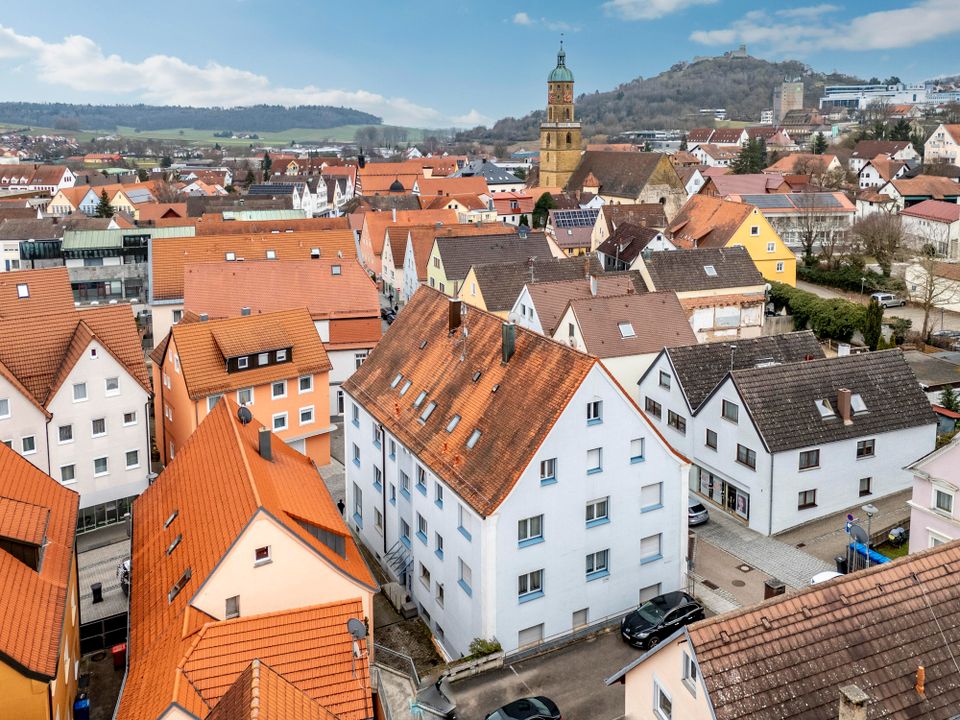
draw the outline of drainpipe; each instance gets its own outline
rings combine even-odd
[[[775,454],[770,452],[770,471],[769,494],[768,528],[768,536],[772,536],[772,522],[773,500],[774,474],[774,468]]]
[[[385,555],[388,551],[387,542],[387,530],[386,526],[387,522],[387,508],[386,510],[388,486],[386,471],[386,451],[387,441],[385,429],[382,423],[378,423],[381,435],[381,460],[382,482],[381,497],[383,524],[382,530],[383,540],[383,551]]]

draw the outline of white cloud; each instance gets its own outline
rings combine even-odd
[[[516,25],[531,27],[539,25],[551,32],[579,32],[580,27],[564,21],[554,20],[544,17],[534,18],[525,12],[518,12],[512,17],[511,22]]]
[[[190,64],[174,56],[156,54],[134,63],[114,54],[109,56],[90,38],[77,35],[69,36],[55,44],[37,37],[18,34],[11,28],[0,25],[0,61],[13,61],[30,67],[38,82],[64,86],[76,91],[93,93],[98,98],[107,93],[134,97],[146,103],[157,104],[228,107],[257,104],[346,106],[381,116],[385,123],[425,127],[472,126],[487,120],[475,110],[461,116],[448,116],[433,108],[422,106],[402,97],[388,97],[363,90],[327,89],[314,86],[290,87],[275,85],[265,76],[213,62],[202,67]]]
[[[514,24],[528,26],[534,24],[528,13],[524,12],[517,12],[513,17],[512,21]]]
[[[656,19],[679,11],[691,6],[713,4],[718,0],[608,0],[602,5],[606,13],[630,21]]]
[[[777,12],[775,17],[763,11],[752,11],[726,28],[694,31],[690,36],[693,41],[709,45],[751,44],[774,52],[779,55],[829,49],[857,51],[884,50],[910,47],[960,33],[960,2],[956,0],[921,0],[912,5],[891,10],[878,11],[847,19],[827,20],[820,16],[835,11],[834,5],[820,5]],[[783,18],[796,21],[785,23]]]

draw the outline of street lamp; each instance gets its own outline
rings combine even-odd
[[[872,517],[878,513],[878,509],[872,504],[868,504],[861,507],[868,519],[867,537],[866,550],[866,567],[870,566],[871,535]]]
[[[861,277],[861,287],[860,294],[862,298],[864,291],[864,286],[866,278],[865,277]]]

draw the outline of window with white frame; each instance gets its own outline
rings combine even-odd
[[[587,502],[585,512],[585,520],[588,525],[605,521],[609,519],[608,510],[609,512],[609,497],[603,497]]]
[[[276,351],[276,362],[283,362],[287,360],[287,350],[283,349]]]
[[[655,678],[654,680],[654,711],[659,720],[672,720],[672,701],[671,697],[663,688]]]
[[[431,574],[428,568],[421,562],[419,565],[420,570],[419,575],[419,581],[423,584],[425,588],[430,589],[431,585]]]
[[[0,398],[0,419],[6,418],[10,417],[11,413],[10,407],[10,403],[9,399],[5,398]]]
[[[631,462],[638,462],[643,460],[645,456],[645,438],[636,438],[631,441],[630,451]]]
[[[662,482],[655,482],[641,487],[641,511],[643,512],[658,509],[662,506]]]
[[[76,474],[75,465],[71,464],[60,466],[61,482],[63,484],[69,484],[76,481]]]
[[[97,418],[92,420],[92,437],[101,437],[106,435],[106,427],[105,418]]]
[[[772,241],[767,243],[767,253],[771,253],[775,252],[776,247],[775,242]]]
[[[108,474],[109,470],[108,461],[108,457],[102,457],[94,459],[94,476],[102,476]]]
[[[435,482],[435,504],[440,507],[444,506],[443,505],[443,500],[444,496],[443,487],[439,482]]]
[[[269,362],[269,353],[265,352],[263,353],[259,353],[257,357],[258,359],[258,365],[261,366],[267,365]]]
[[[409,498],[410,490],[410,481],[409,477],[402,469],[399,473],[399,482],[401,494],[403,494]]]
[[[222,399],[223,395],[221,394],[214,395],[208,396],[207,400],[207,404],[208,412],[211,412],[219,401]]]
[[[641,564],[661,559],[662,553],[661,542],[662,538],[661,533],[641,538],[640,551],[640,560]]]
[[[587,576],[596,575],[609,572],[609,549],[602,550],[587,554],[585,560],[585,572]]]
[[[119,384],[119,377],[109,377],[105,379],[105,394],[108,396],[118,395],[120,391]]]
[[[36,445],[36,437],[31,435],[22,437],[21,441],[22,453],[24,455],[34,454],[37,450]]]
[[[286,381],[278,381],[272,383],[271,388],[271,394],[274,399],[286,397],[287,393],[287,388]]]
[[[245,356],[237,357],[237,365],[238,369],[247,369],[249,366],[249,357]]]
[[[300,426],[314,423],[314,406],[309,406],[299,409],[299,422]]]
[[[667,372],[661,371],[659,373],[659,386],[669,390],[671,387],[671,376]]]
[[[361,351],[354,354],[355,365],[355,369],[359,369],[363,363],[367,358],[369,354],[369,351]]]
[[[722,417],[734,423],[738,423],[739,409],[737,405],[727,400],[723,400],[722,405]]]
[[[599,473],[602,469],[602,448],[595,448],[587,450],[587,470],[588,474]]]
[[[72,424],[58,426],[58,441],[60,444],[72,442],[74,438]]]
[[[273,431],[278,431],[287,429],[288,423],[288,414],[285,412],[272,415],[272,425]]]
[[[776,264],[776,272],[779,273],[783,273],[785,268],[785,266],[784,261],[778,261]]]
[[[417,526],[418,528],[417,533],[421,540],[426,543],[428,535],[428,523],[425,517],[421,514],[417,512]]]
[[[531,542],[537,540],[542,540],[543,536],[543,514],[530,517],[518,521],[518,542],[522,544]]]
[[[125,452],[126,469],[133,469],[139,467],[140,463],[139,454],[139,450],[135,449],[133,450],[129,450]]]
[[[550,458],[541,461],[540,466],[540,479],[542,484],[548,484],[556,481],[556,458]]]
[[[947,514],[952,514],[954,503],[954,495],[953,493],[940,488],[934,488],[934,501],[933,506],[935,509]]]
[[[684,685],[695,698],[696,691],[698,671],[696,664],[690,654],[685,651],[682,654],[682,681]]]
[[[588,424],[597,424],[602,422],[602,400],[595,400],[587,403],[587,420]]]
[[[79,402],[87,400],[87,390],[86,383],[74,383],[73,386],[73,402]]]
[[[469,565],[464,562],[462,558],[458,558],[458,583],[461,587],[468,595],[472,595],[472,571]]]
[[[254,402],[254,398],[253,387],[243,388],[237,391],[237,403],[240,405],[252,405]]]
[[[308,375],[306,376],[301,376],[298,381],[298,392],[301,394],[313,391],[313,375]]]
[[[523,574],[518,577],[518,598],[525,599],[541,595],[543,591],[543,570],[539,569]]]

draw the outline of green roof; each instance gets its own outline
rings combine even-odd
[[[65,231],[62,245],[64,252],[88,249],[117,248],[123,248],[123,237],[147,235],[152,238],[175,237],[189,237],[195,235],[195,226],[182,226],[180,227],[146,228],[134,228],[103,230]]]
[[[574,77],[572,72],[565,66],[565,53],[562,44],[557,57],[557,66],[553,69],[548,78],[548,82],[574,82]]]
[[[302,210],[286,209],[254,210],[248,209],[246,210],[223,210],[222,214],[224,221],[268,221],[283,220],[304,219],[306,216]]]

